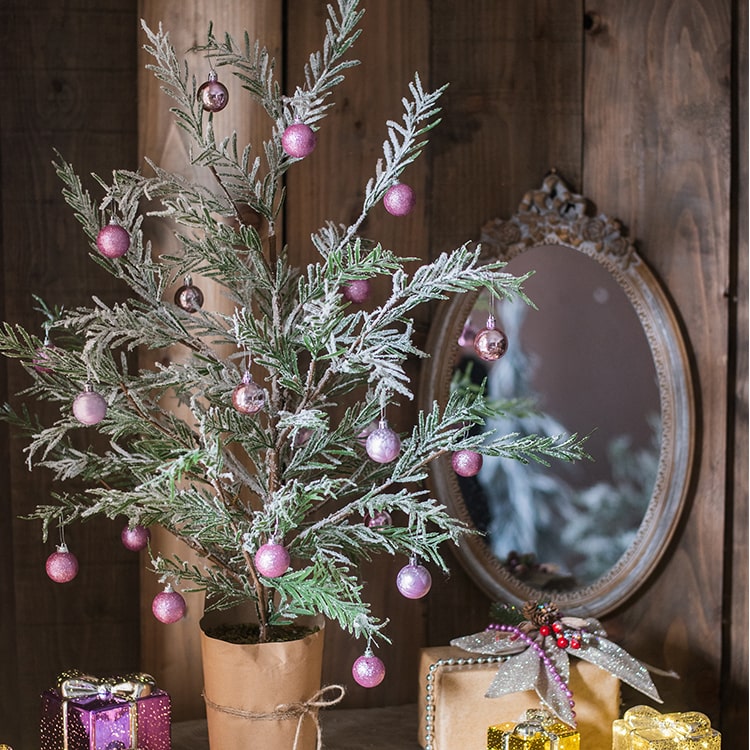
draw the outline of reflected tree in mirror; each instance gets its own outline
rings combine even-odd
[[[602,614],[623,601],[657,562],[674,529],[684,500],[692,460],[694,423],[692,391],[685,348],[677,322],[658,283],[616,221],[603,215],[589,216],[587,200],[571,192],[555,172],[546,178],[541,189],[527,193],[513,218],[488,222],[481,236],[484,257],[508,260],[507,271],[519,277],[531,273],[523,288],[535,305],[467,294],[442,306],[427,344],[435,365],[424,370],[422,391],[425,402],[444,400],[451,389],[484,386],[497,415],[488,416],[485,426],[499,433],[550,435],[591,433],[586,446],[592,461],[525,464],[487,455],[477,476],[458,477],[447,462],[435,466],[431,479],[442,499],[483,534],[464,543],[458,551],[470,573],[495,598],[518,601],[552,592],[570,608]],[[491,314],[510,341],[503,359],[491,363],[475,355],[471,341]]]

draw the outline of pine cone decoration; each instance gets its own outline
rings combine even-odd
[[[535,626],[550,625],[560,618],[560,612],[556,605],[550,601],[538,601],[532,600],[523,604],[522,608],[522,612],[525,618]]]

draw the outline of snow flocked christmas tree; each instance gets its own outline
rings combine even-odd
[[[31,408],[5,408],[4,419],[29,434],[28,465],[50,469],[62,489],[33,512],[47,532],[99,514],[124,522],[123,542],[133,550],[147,547],[151,525],[166,527],[200,555],[200,566],[151,550],[151,568],[166,586],[152,604],[155,617],[169,624],[186,612],[180,589],[206,590],[208,608],[225,608],[251,599],[256,605],[261,641],[274,639],[274,628],[304,615],[321,614],[366,642],[353,674],[364,687],[380,683],[386,670],[371,648],[383,638],[386,613],[372,613],[358,575],[358,561],[383,553],[405,557],[396,585],[406,598],[422,597],[430,590],[430,567],[446,568],[439,547],[467,531],[424,487],[429,462],[447,452],[460,474],[476,473],[483,453],[517,460],[576,459],[584,454],[579,438],[480,434],[488,406],[480,391],[457,388],[446,403],[420,414],[410,433],[398,435],[388,424],[388,411],[413,394],[404,366],[408,358],[425,356],[412,344],[411,310],[450,295],[484,289],[497,298],[523,296],[521,280],[505,273],[501,262],[482,262],[479,249],[468,243],[407,275],[407,258],[359,234],[366,216],[381,200],[395,221],[414,207],[415,195],[401,175],[426,145],[426,133],[437,124],[439,90],[425,91],[418,76],[409,84],[400,121],[387,121],[382,156],[366,186],[360,216],[349,226],[329,222],[311,237],[320,260],[301,269],[294,266],[295,249],[276,247],[276,224],[284,205],[284,175],[300,159],[311,158],[332,91],[355,60],[348,58],[362,13],[356,0],[341,0],[329,12],[322,51],[311,55],[304,71],[305,85],[282,95],[268,53],[260,45],[209,35],[201,49],[211,70],[203,84],[177,56],[165,32],[144,27],[152,70],[174,101],[173,115],[192,140],[191,164],[212,172],[216,189],[208,189],[149,162],[142,172],[114,171],[111,184],[97,177],[104,196],[95,202],[69,163],[56,160],[65,198],[84,228],[94,260],[126,284],[133,296],[111,306],[93,297],[91,307],[66,310],[47,307],[42,336],[6,322],[0,340],[4,355],[22,360],[32,379],[24,397],[58,403],[61,416],[51,425],[38,424]],[[260,147],[214,138],[213,122],[231,102],[216,70],[233,75],[273,122],[273,136]],[[180,253],[161,256],[142,235],[144,214],[166,218],[176,226]],[[129,355],[139,347],[154,349],[179,345],[191,352],[189,358],[138,370]],[[47,561],[48,576],[61,583],[76,576],[78,561],[63,542]],[[235,307],[231,315],[204,308],[200,278],[218,283]],[[475,342],[480,356],[498,358],[508,342],[490,320]],[[77,448],[72,433],[95,429],[108,439],[104,450]],[[376,276],[389,278],[390,293],[367,311],[362,305]],[[188,409],[188,419],[165,407],[167,394]],[[216,348],[229,344],[236,355],[220,357]],[[177,280],[185,282],[174,297],[165,290]]]

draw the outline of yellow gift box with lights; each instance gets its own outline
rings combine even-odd
[[[487,733],[487,750],[580,750],[580,733],[575,729],[557,720],[547,711],[540,709],[529,709],[520,723],[507,722],[489,727]]]
[[[623,718],[613,722],[613,750],[721,750],[721,734],[711,727],[710,719],[704,714],[698,712],[668,713],[663,714],[648,706],[637,706],[626,711]]]

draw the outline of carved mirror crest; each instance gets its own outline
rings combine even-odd
[[[514,216],[489,222],[480,233],[483,256],[508,261],[507,271],[517,276],[533,271],[523,287],[537,308],[519,302],[498,301],[482,295],[459,295],[439,307],[426,345],[431,357],[423,367],[421,398],[424,409],[446,401],[450,389],[484,381],[490,401],[513,405],[485,424],[499,434],[590,434],[586,447],[594,460],[572,463],[552,461],[549,467],[487,456],[477,477],[457,477],[447,455],[433,464],[430,479],[434,493],[459,517],[483,533],[464,538],[457,553],[470,574],[492,599],[518,602],[541,597],[552,598],[567,612],[601,616],[617,607],[638,589],[660,560],[676,528],[686,498],[694,449],[695,417],[692,385],[685,343],[665,293],[617,222],[603,215],[588,216],[586,199],[571,192],[559,176],[552,172],[539,190],[527,192]],[[496,362],[481,361],[473,352],[473,334],[484,326],[490,312],[508,336],[508,352]]]

